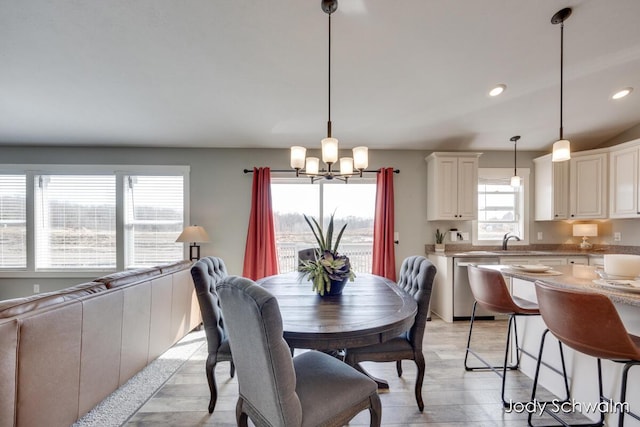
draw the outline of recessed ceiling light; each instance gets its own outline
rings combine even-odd
[[[629,87],[628,87],[616,92],[613,96],[612,94],[612,99],[620,99],[625,97],[630,94],[633,90],[633,88]]]
[[[490,90],[489,95],[493,97],[497,96],[504,92],[505,88],[506,90],[506,85],[502,84],[499,84],[492,89]]]

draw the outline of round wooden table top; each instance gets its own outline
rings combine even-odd
[[[312,289],[312,283],[306,279],[300,280],[299,273],[295,272],[267,277],[256,281],[277,298],[283,320],[284,338],[292,348],[303,348],[323,350],[359,347],[383,342],[401,334],[412,326],[417,310],[417,304],[412,297],[393,282],[382,277],[358,272],[356,280],[347,283],[341,295],[320,297]]]

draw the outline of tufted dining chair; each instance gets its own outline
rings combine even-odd
[[[288,345],[283,337],[283,326],[278,302],[272,294],[249,279],[229,275],[217,287],[230,338],[230,342],[237,368],[239,395],[236,407],[237,426],[247,426],[249,417],[257,427],[267,426],[284,427],[343,426],[363,410],[369,408],[371,426],[381,426],[381,405],[375,382],[355,369],[326,354],[311,350],[292,358]]]
[[[314,248],[308,248],[298,251],[298,268],[302,265],[302,261],[306,261],[315,260],[316,258],[316,249]]]
[[[412,256],[403,260],[400,271],[397,285],[416,299],[418,309],[413,326],[407,331],[401,335],[383,343],[357,348],[347,349],[345,360],[349,365],[354,366],[363,361],[386,362],[395,361],[398,375],[402,376],[402,360],[414,360],[418,370],[415,387],[415,395],[419,410],[423,412],[424,406],[422,395],[422,387],[425,370],[425,362],[422,347],[423,340],[429,309],[433,282],[436,272],[436,268],[427,258],[420,256]]]
[[[234,365],[226,332],[217,294],[215,288],[216,284],[228,276],[226,267],[222,259],[215,257],[204,257],[195,263],[191,269],[191,273],[196,291],[208,345],[208,355],[205,368],[210,391],[209,413],[212,413],[215,407],[217,398],[217,390],[214,372],[218,361],[230,361],[230,377],[234,376]]]

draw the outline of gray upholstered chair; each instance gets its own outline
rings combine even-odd
[[[418,370],[415,387],[415,395],[419,410],[423,412],[424,406],[422,395],[422,387],[425,370],[425,362],[422,350],[422,345],[429,308],[431,293],[434,277],[436,273],[436,268],[427,258],[420,256],[412,256],[405,259],[402,264],[397,285],[413,296],[417,303],[417,312],[413,326],[400,336],[379,344],[363,347],[347,349],[345,361],[350,365],[357,367],[359,362],[365,361],[384,362],[396,361],[398,376],[402,375],[401,360],[414,360]]]
[[[315,260],[316,258],[316,249],[314,248],[309,248],[298,251],[298,269],[301,265],[303,260],[304,261]]]
[[[218,361],[231,361],[230,376],[234,377],[234,366],[221,311],[219,307],[219,303],[215,288],[216,284],[228,275],[226,267],[222,259],[215,257],[204,257],[194,264],[191,269],[191,273],[196,291],[208,345],[208,355],[205,367],[211,395],[208,409],[211,414],[215,408],[217,397],[217,391],[214,372]]]
[[[273,295],[247,278],[229,276],[217,286],[237,370],[239,390],[236,412],[238,426],[247,426],[249,417],[256,426],[288,427],[309,426],[342,426],[367,407],[371,416],[370,426],[381,426],[381,405],[375,382],[346,364],[326,354],[315,351],[308,351],[292,358],[287,344],[283,337],[282,319],[277,301]]]

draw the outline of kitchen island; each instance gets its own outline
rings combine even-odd
[[[434,252],[426,248],[429,259],[436,265],[437,271],[434,281],[431,299],[431,312],[447,322],[462,320],[467,322],[470,318],[474,299],[468,286],[466,264],[526,264],[565,265],[602,265],[603,251],[586,252],[582,251],[556,249],[552,250],[515,249],[503,250],[472,250],[468,248],[443,252]],[[491,318],[490,314],[480,310],[479,315],[484,318]]]
[[[593,281],[599,279],[595,267],[582,265],[567,265],[555,266],[548,272],[537,274],[516,270],[508,265],[487,265],[481,267],[500,271],[508,280],[513,295],[518,297],[537,302],[534,282],[539,281],[555,286],[600,293],[610,297],[629,333],[640,336],[640,294],[637,290],[623,291],[598,284]],[[565,346],[564,352],[570,383],[570,387],[575,410],[583,409],[589,402],[598,403],[596,359],[573,350]],[[540,339],[546,327],[540,316],[522,316],[517,319],[518,337],[521,346],[528,354],[537,355],[540,344]],[[618,404],[621,377],[622,364],[604,360],[602,361],[604,395]],[[640,412],[640,368],[632,368],[629,374],[627,401],[632,411]],[[543,366],[540,375],[540,384],[558,396],[563,396],[564,386],[560,375]],[[552,335],[548,333],[543,360],[557,369],[561,369],[561,365],[558,348]],[[521,361],[521,371],[532,378],[535,372],[535,360],[524,355]],[[613,411],[606,414],[606,425],[616,425],[618,415]],[[625,417],[625,426],[640,426],[640,422],[629,417]],[[598,417],[599,413],[590,412],[584,414],[595,421]]]

